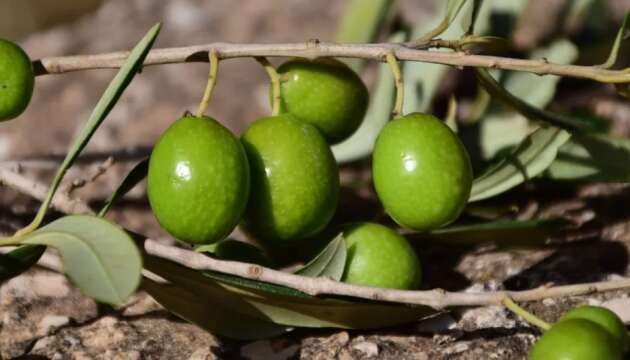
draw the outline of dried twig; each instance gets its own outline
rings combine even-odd
[[[437,309],[456,306],[476,306],[502,303],[506,296],[518,302],[533,301],[547,298],[582,295],[606,291],[630,288],[630,278],[619,280],[551,287],[543,287],[522,291],[504,291],[473,293],[449,292],[439,289],[424,291],[408,291],[374,288],[343,283],[327,278],[313,278],[300,276],[246,263],[217,260],[196,252],[163,244],[151,239],[141,239],[138,245],[143,245],[146,253],[168,259],[197,270],[212,270],[293,288],[311,295],[341,295],[369,299],[430,306]],[[33,180],[7,169],[0,168],[0,181],[28,195],[41,200],[45,196],[44,186]],[[77,202],[60,192],[53,200],[53,206],[62,209],[67,209]]]
[[[114,163],[114,158],[110,156],[104,161],[96,165],[97,166],[84,177],[77,178],[70,182],[66,188],[61,191],[71,196],[74,191],[85,186],[89,183],[93,183],[107,171]]]
[[[338,44],[312,40],[302,43],[264,44],[248,44],[216,43],[184,47],[156,49],[149,53],[144,65],[152,65],[191,62],[208,62],[208,52],[214,50],[220,59],[244,57],[302,57],[311,58],[325,56],[371,59],[383,62],[385,54],[390,53],[400,60],[434,63],[461,67],[465,66],[523,71],[543,75],[551,74],[555,75],[590,79],[602,82],[615,83],[630,82],[630,69],[620,70],[609,70],[592,66],[565,65],[548,62],[544,60],[533,60],[481,55],[468,54],[461,52],[441,52],[409,48],[402,44],[388,43],[360,44]],[[119,68],[127,57],[128,51],[101,54],[43,58],[34,62],[36,75],[63,73],[73,71],[104,68]]]

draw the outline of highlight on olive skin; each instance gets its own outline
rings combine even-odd
[[[374,184],[378,197],[388,214],[401,226],[418,231],[426,231],[444,226],[456,220],[465,206],[469,197],[473,178],[471,163],[465,148],[459,139],[445,123],[431,115],[418,113],[413,113],[392,120],[381,131],[376,141],[373,154],[372,172]]]
[[[296,58],[281,65],[278,69],[281,79],[281,112],[291,114],[300,120],[304,121],[316,127],[330,144],[340,143],[354,133],[361,123],[366,113],[369,100],[369,92],[359,76],[345,64],[333,58],[319,58],[312,60]]]
[[[150,158],[148,174],[148,194],[151,207],[158,221],[163,228],[177,239],[185,242],[199,244],[211,243],[224,239],[239,223],[246,206],[249,192],[249,167],[245,153],[239,140],[227,129],[212,118],[187,116],[176,120],[165,132],[154,147]]]
[[[4,39],[0,39],[0,121],[14,119],[24,112],[29,103],[33,93],[35,78],[31,62],[27,54],[16,44],[10,41]]]

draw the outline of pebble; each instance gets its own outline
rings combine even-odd
[[[372,342],[367,341],[363,341],[353,345],[352,348],[363,353],[367,358],[371,357],[378,356],[379,352],[379,348],[378,345]]]
[[[38,329],[39,333],[43,335],[48,334],[57,329],[70,323],[70,318],[66,316],[56,315],[47,315],[39,322]]]

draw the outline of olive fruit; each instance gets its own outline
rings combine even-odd
[[[330,148],[320,133],[310,124],[299,121],[289,114],[282,114],[277,116],[262,118],[252,123],[241,138],[250,163],[251,175],[251,193],[244,219],[246,227],[253,235],[271,245],[284,247],[317,233],[329,223],[336,209],[339,189],[339,176],[337,166]]]
[[[530,351],[528,357],[529,360],[622,360],[622,352],[613,338],[606,330],[599,325],[589,320],[581,319],[576,318],[558,322],[542,335]]]
[[[415,252],[407,240],[393,230],[383,225],[372,223],[356,223],[348,226],[344,229],[343,234],[347,247],[347,258],[342,281],[349,283],[379,287],[410,290],[418,287],[421,279],[421,264]]]
[[[455,220],[464,208],[470,193],[472,181],[472,171],[469,157],[462,143],[446,124],[431,115],[415,113],[394,119],[388,123],[379,134],[374,147],[372,169],[374,185],[379,198],[388,214],[400,225],[418,231],[425,231],[443,226]]]
[[[191,243],[211,243],[225,238],[239,222],[246,206],[249,192],[249,167],[245,153],[239,140],[227,129],[212,118],[187,116],[177,120],[164,132],[152,151],[149,163],[148,176],[148,196],[151,207],[160,225],[177,239]]]
[[[585,305],[572,309],[562,316],[559,321],[564,321],[570,319],[583,319],[591,321],[603,327],[617,342],[619,347],[623,350],[628,350],[628,332],[622,320],[612,311],[603,307]]]
[[[7,40],[0,39],[0,121],[12,119],[20,115],[26,108],[32,96],[35,78],[31,62],[27,54],[17,45]]]
[[[350,136],[359,126],[363,119],[367,109],[369,95],[366,87],[358,75],[345,64],[332,58],[318,58],[314,60],[302,59],[293,59],[281,65],[277,70],[280,75],[281,83],[281,112],[287,112],[301,120],[311,124],[320,130],[328,142],[332,144],[340,142]]]

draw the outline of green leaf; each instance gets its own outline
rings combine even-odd
[[[616,64],[618,55],[623,44],[627,44],[627,41],[630,37],[630,11],[628,11],[625,16],[623,20],[610,52],[609,56],[605,63],[602,64],[601,67],[606,68],[611,68]]]
[[[550,166],[555,158],[559,148],[570,138],[570,134],[564,130],[552,127],[541,127],[525,138],[513,152],[473,181],[469,202],[479,201],[500,194],[538,175]]]
[[[347,252],[346,244],[344,239],[343,234],[339,234],[313,259],[303,267],[295,272],[296,274],[309,277],[329,277],[337,281],[340,280],[344,272],[346,260]]]
[[[565,144],[561,147],[555,160],[547,170],[545,175],[550,178],[558,180],[630,182],[630,139],[624,138],[612,138],[608,136],[584,135],[575,135]]]
[[[74,142],[59,168],[50,187],[46,197],[33,221],[23,232],[27,233],[38,227],[41,223],[53,197],[66,172],[72,165],[83,149],[89,141],[94,133],[109,113],[133,78],[140,69],[160,30],[160,24],[158,23],[151,28],[130,53],[127,59],[107,88],[95,107],[86,124]]]
[[[144,277],[141,287],[154,298],[160,304],[176,315],[214,334],[237,340],[254,340],[268,338],[283,334],[291,330],[289,327],[279,325],[251,316],[233,311],[214,298],[207,296],[202,297],[186,289],[176,285],[159,283]]]
[[[550,235],[568,226],[566,221],[559,219],[537,219],[525,221],[504,220],[465,225],[453,226],[433,231],[427,236],[442,243],[446,243],[460,246],[464,245],[469,246],[475,246],[491,244],[501,247],[538,246],[545,244],[550,239]]]
[[[60,252],[65,272],[72,281],[78,287],[87,295],[99,301],[116,305],[121,305],[137,288],[140,281],[142,266],[142,261],[139,250],[130,236],[120,227],[102,218],[88,215],[71,215],[59,219],[26,236],[21,243],[52,246]]]
[[[140,182],[146,178],[148,171],[148,167],[149,159],[144,159],[139,163],[135,165],[132,169],[126,176],[121,183],[117,188],[110,196],[107,200],[105,204],[99,212],[97,216],[103,217],[105,216],[113,204],[130,191]]]
[[[370,155],[377,137],[381,130],[390,119],[392,110],[394,104],[395,90],[393,76],[388,64],[380,64],[380,66],[376,88],[371,99],[371,104],[366,116],[360,126],[354,134],[344,141],[331,147],[337,163],[348,163],[365,157]],[[405,33],[397,33],[391,39],[391,41],[398,42],[405,39]]]
[[[446,7],[446,13],[441,22],[436,26],[429,31],[418,39],[417,42],[427,42],[437,37],[443,33],[448,29],[455,19],[466,2],[466,0],[448,0]]]
[[[349,1],[340,17],[335,41],[341,43],[369,43],[375,40],[381,27],[385,23],[387,18],[393,14],[393,9],[396,2],[393,0],[352,0]],[[356,72],[360,69],[366,60],[356,59],[350,59],[346,61]]]
[[[407,306],[398,304],[378,303],[371,303],[363,301],[352,302],[343,300],[305,296],[297,296],[264,290],[271,284],[248,279],[249,284],[258,283],[254,286],[245,286],[218,284],[224,293],[219,292],[216,281],[205,276],[204,273],[193,270],[167,260],[151,256],[146,256],[145,261],[146,268],[157,275],[204,298],[212,298],[220,301],[231,310],[237,312],[285,326],[352,328],[360,329],[377,328],[411,322],[436,313],[434,309],[422,306]]]
[[[26,271],[32,266],[36,264],[45,251],[45,246],[38,246],[28,245],[26,246],[21,246],[5,254],[0,254],[0,283],[1,283],[19,275]]]

